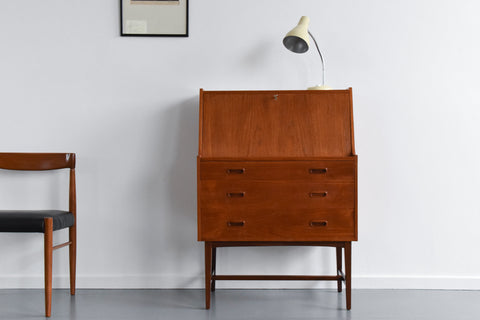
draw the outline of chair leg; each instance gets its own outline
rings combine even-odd
[[[336,247],[336,257],[337,271],[337,275],[341,275],[342,267],[342,247]],[[342,281],[340,278],[337,282],[337,288],[338,292],[342,292]]]
[[[211,242],[205,242],[205,297],[206,309],[210,309],[210,304],[211,282],[211,277],[212,265],[211,267],[212,259],[212,246]]]
[[[52,286],[52,263],[53,241],[53,218],[44,218],[44,257],[45,289],[45,316],[50,318],[51,312]]]
[[[346,309],[349,310],[351,309],[351,242],[345,242],[345,274],[346,294]]]
[[[76,225],[75,225],[69,228],[69,240],[71,243],[69,246],[69,253],[70,285],[70,291],[71,295],[75,295],[76,283]]]

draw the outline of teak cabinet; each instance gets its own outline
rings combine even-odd
[[[351,241],[357,241],[357,157],[354,149],[352,89],[342,90],[306,91],[200,91],[199,153],[197,159],[198,227],[198,241],[205,241],[205,262],[206,308],[210,308],[210,291],[215,291],[215,280],[328,280],[337,281],[338,291],[342,291],[342,281],[345,281],[347,309],[351,307]],[[216,248],[235,246],[330,246],[336,248],[337,276],[308,276],[216,275]],[[345,273],[342,269],[342,247],[345,254]]]

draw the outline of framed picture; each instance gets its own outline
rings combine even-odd
[[[121,36],[160,36],[183,37],[188,37],[188,0],[120,0],[121,12]]]

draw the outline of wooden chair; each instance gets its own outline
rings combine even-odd
[[[55,210],[0,210],[0,232],[34,232],[44,233],[45,308],[45,315],[50,318],[51,312],[52,280],[52,251],[69,245],[70,283],[70,291],[71,295],[75,295],[76,253],[76,199],[75,176],[75,153],[0,153],[0,169],[30,171],[37,171],[63,169],[70,168],[69,196],[69,207],[68,211]],[[65,243],[53,246],[53,231],[59,230],[65,228],[69,228],[69,241]]]

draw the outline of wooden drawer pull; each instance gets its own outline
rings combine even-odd
[[[245,192],[239,192],[235,193],[231,192],[233,193],[227,193],[227,197],[232,198],[243,198],[245,196]]]
[[[239,169],[228,169],[226,170],[227,174],[243,174],[245,172],[245,168],[241,168]]]
[[[309,193],[309,196],[313,198],[314,197],[326,197],[328,193],[326,191],[324,192],[313,192]]]
[[[312,174],[326,174],[328,169],[326,168],[311,168],[310,170],[309,168],[309,173]]]
[[[311,221],[310,224],[311,227],[326,227],[328,223],[328,221]]]
[[[245,221],[228,221],[227,224],[227,226],[232,227],[243,227],[245,225]]]

